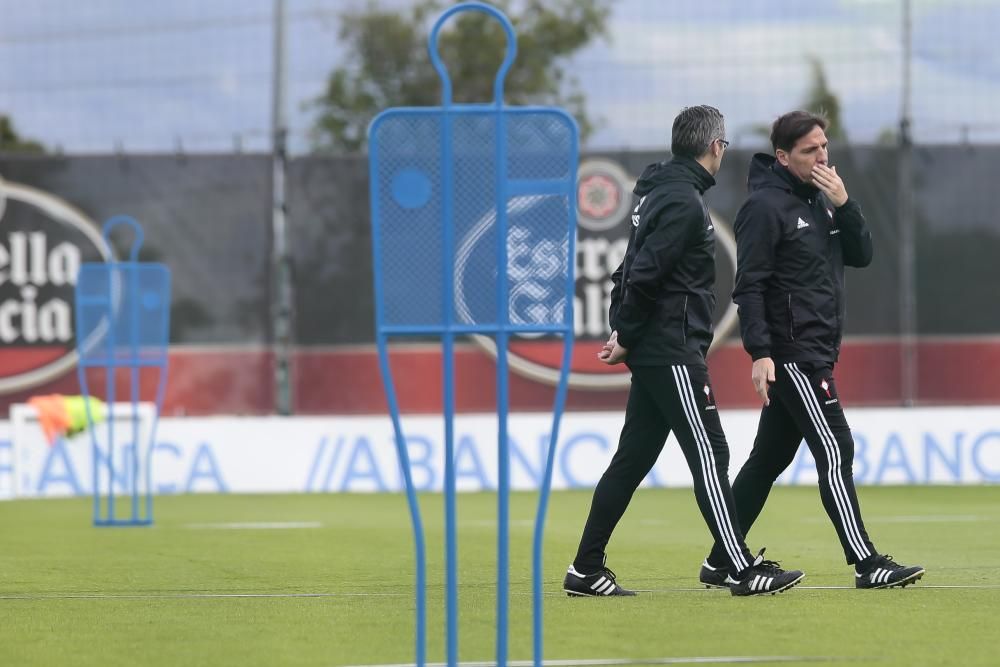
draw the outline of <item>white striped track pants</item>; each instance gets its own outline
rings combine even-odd
[[[776,381],[769,388],[770,406],[763,407],[752,452],[732,484],[740,525],[746,534],[760,513],[775,480],[793,462],[800,443],[805,440],[816,462],[821,497],[824,507],[838,534],[848,563],[853,564],[877,553],[864,527],[853,479],[854,441],[837,394],[831,364],[824,362],[775,363]],[[725,546],[716,543],[709,560],[713,564],[725,563]]]
[[[574,565],[578,571],[590,573],[600,568],[611,535],[638,486],[653,467],[671,431],[675,434],[691,471],[695,493],[700,510],[727,563],[738,572],[748,567],[753,560],[739,528],[728,477],[729,451],[716,408],[707,369],[704,365],[689,364],[669,366],[632,367],[632,381],[624,423],[616,453],[597,486]]]

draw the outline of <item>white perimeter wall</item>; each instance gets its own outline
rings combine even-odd
[[[152,452],[154,491],[161,494],[196,492],[384,492],[403,488],[389,418],[372,417],[284,418],[162,418]],[[856,409],[848,411],[857,446],[854,469],[858,484],[975,484],[1000,482],[1000,407],[980,408]],[[88,434],[49,447],[37,431],[13,447],[10,422],[0,420],[0,498],[16,495],[29,497],[91,494],[91,452]],[[597,482],[616,448],[623,413],[568,413],[562,420],[554,465],[553,488],[589,488]],[[495,416],[471,415],[456,419],[455,444],[458,489],[472,491],[494,489],[497,481]],[[512,488],[535,489],[541,478],[551,422],[546,415],[518,414],[510,416]],[[415,484],[422,490],[441,490],[443,474],[443,431],[439,417],[411,417],[403,419]],[[721,416],[731,447],[731,479],[749,454],[757,424],[757,411],[723,411]],[[650,486],[690,486],[690,475],[673,435],[644,484]],[[817,478],[809,449],[802,445],[794,462],[778,483],[813,485]],[[121,428],[121,440],[128,438],[129,429]]]

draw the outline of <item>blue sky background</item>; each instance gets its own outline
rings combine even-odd
[[[269,144],[271,78],[271,0],[32,0],[0,0],[0,112],[12,115],[21,133],[71,152],[108,152],[119,146],[130,152],[169,151],[181,146],[189,151],[263,150]],[[664,146],[672,117],[683,106],[700,103],[716,104],[727,115],[730,137],[743,146],[762,141],[749,129],[799,105],[810,83],[809,56],[819,57],[841,102],[850,139],[866,144],[897,125],[902,101],[901,0],[822,0],[810,3],[788,0],[617,0],[609,26],[609,39],[592,44],[574,58],[570,69],[588,97],[590,111],[600,122],[589,148],[656,148]],[[1000,51],[995,42],[1000,23],[1000,0],[913,0],[914,35],[913,82],[914,135],[920,142],[1000,142]],[[294,150],[305,150],[314,113],[307,104],[321,92],[328,74],[345,56],[337,41],[337,16],[352,0],[288,0],[288,106]],[[407,6],[407,0],[382,0],[382,6]]]

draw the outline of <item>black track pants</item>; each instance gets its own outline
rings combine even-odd
[[[864,527],[853,479],[854,442],[835,388],[831,364],[798,362],[775,365],[776,380],[769,389],[770,405],[763,408],[751,454],[734,481],[733,490],[740,525],[744,534],[748,533],[763,507],[774,482],[794,459],[799,445],[804,438],[816,462],[820,494],[825,509],[837,532],[849,564],[854,564],[877,552]],[[718,566],[727,563],[726,548],[717,541],[709,558],[711,564]]]
[[[608,468],[596,486],[590,511],[574,564],[578,571],[591,574],[602,566],[606,545],[638,486],[654,465],[670,432],[674,432],[691,471],[696,498],[702,514],[723,555],[722,559],[738,572],[748,568],[753,560],[738,526],[728,476],[729,451],[711,391],[707,368],[702,365],[677,365],[658,367],[634,367],[624,424],[617,450]]]

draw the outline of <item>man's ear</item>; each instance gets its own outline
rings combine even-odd
[[[779,163],[783,166],[787,167],[789,163],[789,156],[787,152],[782,149],[777,149],[775,155]]]

